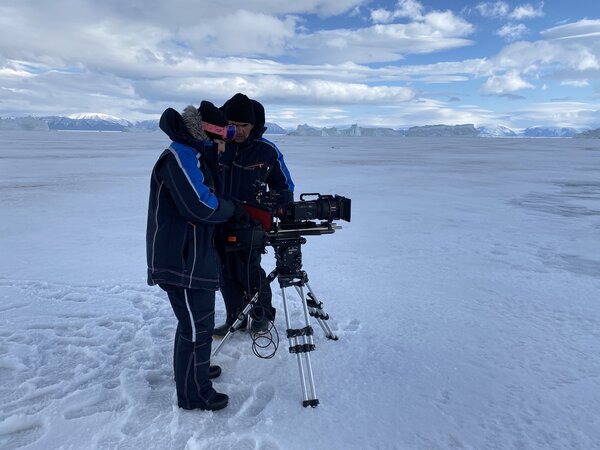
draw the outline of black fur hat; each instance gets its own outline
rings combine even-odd
[[[199,110],[203,121],[214,125],[221,126],[227,126],[228,122],[223,112],[212,103],[208,101],[202,101]]]
[[[237,122],[254,124],[256,123],[256,119],[254,111],[254,106],[251,100],[245,95],[241,93],[237,93],[223,105],[223,109],[228,120]]]
[[[202,122],[205,122],[222,127],[229,125],[222,111],[218,109],[215,105],[208,101],[202,101],[200,107],[197,109],[191,105],[187,106],[182,113],[182,117],[186,127],[195,140],[221,139],[221,136],[211,133],[203,129]]]

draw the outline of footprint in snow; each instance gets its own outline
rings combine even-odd
[[[361,326],[360,321],[356,319],[354,319],[345,324],[340,326],[341,331],[355,332],[359,330]]]
[[[45,432],[41,423],[27,419],[24,422],[20,419],[14,417],[8,419],[0,424],[0,447],[4,450],[13,450],[29,446],[42,437]],[[19,423],[15,422],[19,419]]]
[[[86,401],[81,404],[66,410],[63,414],[66,420],[71,420],[89,416],[103,412],[119,412],[124,411],[127,406],[127,400],[121,397],[111,395],[107,397],[97,396]]]
[[[273,399],[275,395],[275,388],[271,384],[263,383],[259,383],[254,389],[253,397],[251,402],[247,407],[245,413],[250,416],[257,416],[270,404]]]

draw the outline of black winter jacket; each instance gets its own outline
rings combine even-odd
[[[148,272],[148,284],[170,284],[188,288],[218,290],[220,283],[221,265],[215,243],[215,226],[231,217],[234,207],[232,202],[216,196],[215,187],[217,172],[213,142],[196,141],[186,128],[179,113],[169,108],[162,115],[159,126],[173,141],[168,149],[163,152],[154,166],[151,178],[146,240]]]
[[[244,142],[240,144],[233,142],[226,144],[226,149],[220,157],[219,162],[223,184],[223,193],[242,201],[253,201],[255,197],[255,190],[254,183],[262,174],[262,169],[266,166],[273,167],[266,181],[270,190],[289,190],[293,193],[294,185],[281,153],[273,143],[261,137],[252,136]]]

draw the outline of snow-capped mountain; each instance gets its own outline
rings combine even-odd
[[[306,124],[302,125],[298,125],[296,129],[288,133],[289,135],[302,136],[350,136],[354,137],[359,136],[367,136],[371,137],[378,136],[404,136],[404,130],[396,130],[389,128],[365,127],[361,127],[356,124],[351,125],[349,128],[338,129],[337,127],[332,127],[316,128]]]
[[[56,116],[46,116],[39,119],[47,123],[50,130],[67,131],[128,131],[132,124],[128,122],[128,125],[124,125],[112,120],[107,120],[96,118],[76,118]]]
[[[477,128],[480,137],[512,137],[517,136],[517,133],[513,130],[505,126],[498,125],[496,126],[483,126]]]
[[[579,130],[575,128],[567,127],[545,127],[539,126],[537,127],[531,127],[524,130],[523,135],[525,137],[572,137],[582,130]]]
[[[138,121],[133,125],[133,129],[137,131],[155,131],[159,129],[159,120],[157,119],[151,119],[149,120]]]
[[[28,116],[30,117],[8,118],[0,119],[0,130],[12,130],[35,131],[48,131],[49,129],[48,124],[34,117]]]
[[[78,120],[95,120],[109,122],[118,124],[123,126],[128,127],[132,125],[132,123],[125,119],[110,115],[101,113],[79,113],[77,114],[73,114],[68,116],[68,118]]]
[[[285,134],[287,133],[285,129],[274,123],[269,122],[265,122],[265,126],[267,129],[266,134]]]
[[[433,125],[417,126],[409,128],[406,135],[408,137],[449,137],[453,136],[466,137],[474,137],[478,136],[478,132],[473,124],[449,125],[441,125]]]
[[[598,129],[594,129],[583,131],[579,133],[574,136],[576,138],[600,138],[600,128],[596,128]]]

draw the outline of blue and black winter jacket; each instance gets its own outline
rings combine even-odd
[[[233,203],[217,196],[215,190],[217,172],[212,141],[196,141],[186,128],[179,113],[169,108],[163,114],[160,121],[160,127],[173,141],[159,158],[154,167],[151,179],[146,241],[147,247],[148,284],[170,284],[193,289],[219,289],[221,266],[215,242],[215,226],[231,218],[234,208]]]
[[[251,134],[247,140],[240,144],[233,142],[227,143],[225,152],[220,156],[219,163],[223,184],[222,192],[242,201],[253,201],[255,189],[254,182],[260,177],[265,166],[270,166],[272,169],[266,181],[270,190],[280,191],[285,190],[294,191],[294,184],[282,154],[275,144],[262,136],[265,131],[265,114],[264,107],[257,100],[253,100],[254,110],[257,121]]]
[[[289,190],[293,192],[294,185],[281,153],[273,143],[263,138],[250,138],[243,143],[227,143],[225,152],[221,156],[220,160],[221,175],[223,183],[223,192],[241,201],[253,201],[255,197],[255,190],[254,183],[263,174],[262,169],[266,166],[273,167],[266,181],[270,190]]]

